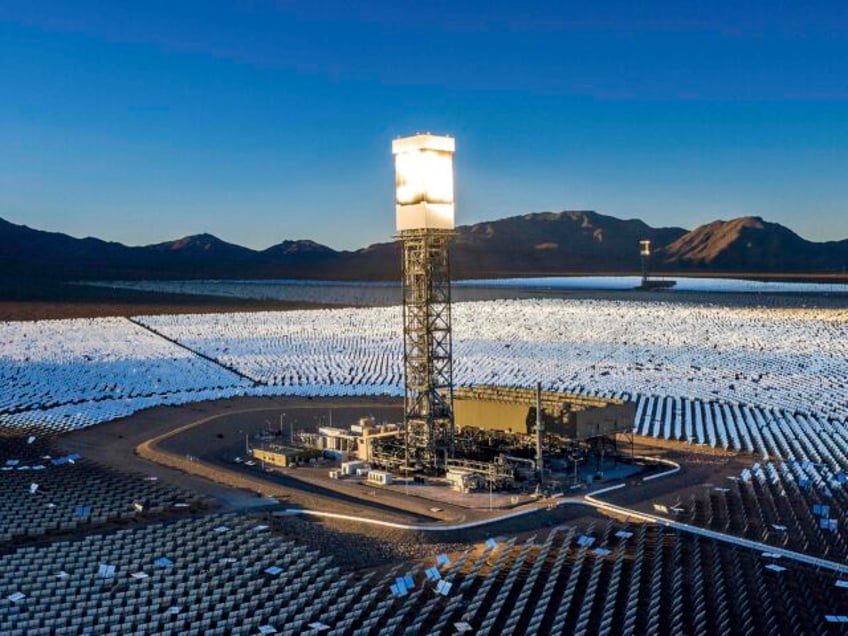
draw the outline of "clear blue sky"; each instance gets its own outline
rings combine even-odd
[[[287,238],[311,238],[342,249],[387,239],[393,232],[391,138],[425,129],[457,137],[458,221],[463,224],[531,211],[587,208],[656,225],[694,226],[714,219],[756,214],[788,225],[805,237],[818,240],[848,237],[848,2],[726,2],[513,2],[299,0],[105,1],[2,0],[0,12],[0,217],[41,228],[141,245],[208,230],[224,239],[261,249]]]

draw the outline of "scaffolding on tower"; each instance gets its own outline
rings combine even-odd
[[[403,307],[405,394],[405,459],[408,466],[419,465],[432,468],[443,465],[447,456],[453,456],[452,369],[451,291],[448,244],[453,231],[425,229],[404,231],[400,234],[403,252]]]

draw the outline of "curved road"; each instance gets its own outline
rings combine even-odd
[[[653,523],[710,539],[774,555],[815,567],[826,569],[842,574],[848,574],[848,565],[751,540],[691,525],[602,501],[596,496],[609,492],[625,488],[626,484],[616,484],[579,497],[570,497],[558,499],[556,505],[578,505],[591,507],[596,511],[645,522]],[[401,529],[428,532],[445,532],[473,528],[533,513],[545,509],[539,506],[486,519],[456,524],[424,525],[398,523],[321,511],[297,509],[286,509],[286,514],[302,514],[353,521]],[[670,470],[643,478],[643,482],[676,473],[681,469],[680,465],[667,459],[642,457],[673,466]]]
[[[625,488],[626,484],[622,483],[594,491],[583,496],[549,499],[534,506],[496,516],[467,521],[428,524],[400,522],[305,508],[286,508],[282,514],[297,515],[301,514],[362,523],[391,528],[422,532],[448,532],[479,527],[543,511],[552,506],[576,505],[589,507],[596,511],[638,521],[652,523],[741,547],[775,555],[814,567],[826,569],[843,574],[848,574],[848,564],[842,563],[699,527],[606,502],[598,498],[599,495]],[[171,430],[147,440],[137,447],[137,452],[143,457],[157,461],[154,457],[163,450],[157,448],[160,442],[226,414],[217,414]],[[671,469],[642,478],[644,482],[672,475],[680,471],[682,467],[675,462],[663,458],[641,456],[638,458],[669,465]],[[244,409],[241,413],[266,409]],[[400,508],[398,512],[411,513]]]
[[[280,410],[263,406],[217,413],[166,430],[137,444],[134,452],[143,459],[176,469],[234,488],[244,489],[273,497],[299,495],[312,496],[312,500],[307,506],[339,505],[353,507],[354,511],[371,510],[378,514],[394,514],[397,519],[407,519],[414,522],[438,521],[438,517],[427,513],[434,503],[415,497],[397,496],[393,493],[382,493],[379,501],[366,497],[364,493],[332,489],[309,480],[277,473],[273,475],[257,475],[231,466],[213,454],[186,460],[184,454],[168,447],[169,441],[194,429],[220,419],[247,414]],[[451,517],[454,522],[462,522],[466,517],[468,510],[446,503],[441,503],[442,515]],[[285,407],[290,411],[316,409],[313,405],[292,406]]]

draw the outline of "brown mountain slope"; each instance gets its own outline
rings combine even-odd
[[[768,222],[759,217],[742,217],[728,221],[717,221],[701,226],[672,242],[659,252],[658,258],[666,267],[688,269],[692,268],[742,272],[814,272],[841,271],[848,262],[848,240],[820,243],[807,241],[782,225]]]
[[[618,272],[638,269],[638,240],[650,238],[658,246],[666,245],[686,233],[682,228],[652,228],[640,220],[624,220],[590,211],[564,211],[528,214],[459,228],[454,250],[454,268],[458,276],[507,276],[567,272]]]

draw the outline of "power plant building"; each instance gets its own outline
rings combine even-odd
[[[290,467],[307,463],[311,460],[321,456],[321,453],[315,449],[308,448],[284,446],[272,444],[264,448],[253,448],[250,452],[254,459],[269,465],[281,467]]]
[[[543,428],[546,434],[553,434],[577,441],[632,431],[635,414],[635,404],[623,400],[596,398],[577,395],[543,391],[541,395]],[[453,404],[455,423],[459,430],[467,427],[529,436],[535,432],[536,418],[536,391],[531,389],[491,386],[478,386],[466,388],[455,388],[453,392]]]

